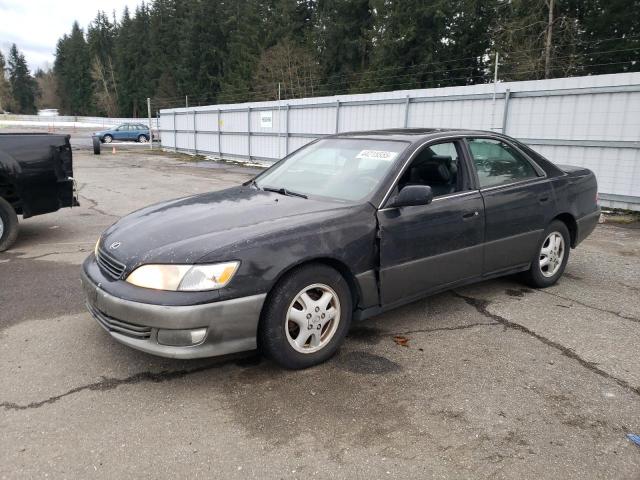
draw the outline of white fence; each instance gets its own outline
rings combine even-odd
[[[410,90],[292,100],[183,108],[160,111],[160,129],[163,148],[230,159],[241,158],[272,162],[318,137],[339,132],[373,129],[405,127],[436,127],[492,130],[505,133],[523,141],[556,163],[583,166],[591,169],[597,174],[602,205],[640,211],[640,73],[620,74],[415,90]]]
[[[50,116],[28,115],[6,114],[0,114],[0,124],[15,125],[40,124],[50,126],[74,124],[80,127],[86,124],[87,128],[104,127],[116,126],[123,123],[141,123],[148,126],[148,118],[120,118],[98,117],[70,116]],[[157,118],[152,118],[152,128],[157,129],[158,122]]]

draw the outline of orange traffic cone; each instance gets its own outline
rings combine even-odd
[[[115,154],[116,152],[115,146],[113,146],[112,149],[112,154]]]

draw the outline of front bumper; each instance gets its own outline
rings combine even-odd
[[[90,279],[83,270],[81,277],[88,309],[100,325],[117,341],[136,349],[159,356],[184,359],[210,357],[255,349],[258,324],[260,313],[267,294],[262,294],[198,305],[186,306],[170,306],[149,304],[118,298],[108,293]],[[158,329],[173,330],[202,328],[207,327],[207,334],[201,343],[191,346],[171,346],[158,343]]]

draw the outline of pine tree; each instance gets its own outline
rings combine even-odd
[[[583,0],[571,2],[569,7],[580,26],[580,34],[577,49],[581,56],[582,72],[592,74],[602,74],[640,71],[640,0]]]
[[[83,33],[77,22],[73,23],[71,35],[65,35],[59,40],[56,51],[56,59],[54,65],[54,70],[57,80],[61,107],[64,113],[72,115],[90,115],[96,113],[95,103],[93,97],[91,70],[91,61],[88,46]]]
[[[116,25],[111,23],[104,12],[99,11],[94,20],[90,23],[87,33],[87,42],[91,63],[91,72],[93,95],[98,113],[113,117],[117,115],[118,105],[118,95],[113,58],[114,42],[116,31]]]
[[[261,6],[258,0],[247,0],[240,2],[227,2],[221,12],[223,20],[221,26],[225,40],[222,67],[221,90],[218,101],[225,102],[233,102],[250,101],[255,95],[259,96],[264,92],[254,92],[252,82],[265,39],[260,14]]]
[[[0,113],[11,110],[11,94],[10,85],[7,79],[6,74],[6,66],[5,59],[1,51],[0,53]]]
[[[258,100],[275,97],[280,82],[285,96],[319,95],[470,84],[492,81],[495,51],[500,53],[499,77],[503,80],[520,80],[558,76],[640,71],[640,0],[406,0],[157,0],[140,4],[132,14],[126,7],[119,22],[98,11],[85,36],[77,24],[59,40],[54,71],[63,112],[131,116],[146,115],[145,97],[153,97],[153,109],[182,106],[187,94],[191,105]]]
[[[318,0],[316,9],[314,42],[319,53],[319,61],[324,73],[325,85],[320,94],[346,93],[358,80],[354,73],[363,72],[369,67],[372,52],[371,33],[374,21],[374,14],[369,0]]]
[[[18,50],[16,44],[13,44],[10,49],[8,60],[8,64],[9,80],[15,113],[28,114],[32,114],[36,113],[36,98],[38,94],[38,89],[36,81],[29,71],[24,55]]]

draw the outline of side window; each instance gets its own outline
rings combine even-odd
[[[434,197],[445,195],[461,191],[465,189],[464,175],[459,153],[455,142],[446,142],[424,147],[414,158],[411,163],[398,182],[398,190],[407,185],[427,185],[431,187]]]
[[[503,185],[515,182],[538,177],[536,170],[530,162],[511,146],[498,140],[478,138],[473,139],[468,139],[468,144],[471,152],[481,188]]]

